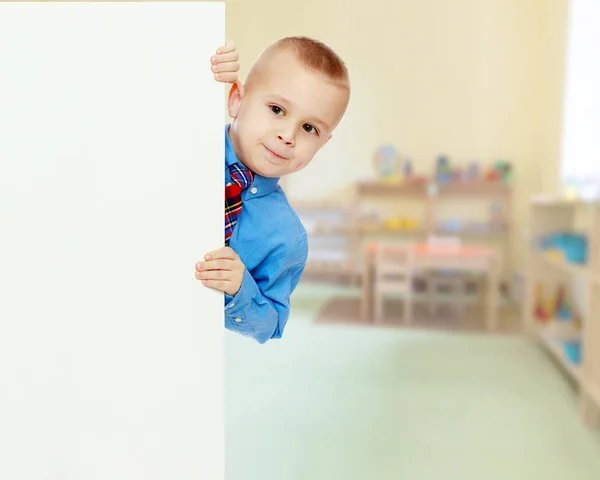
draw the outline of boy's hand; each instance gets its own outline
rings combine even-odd
[[[215,80],[225,83],[235,83],[238,79],[238,72],[240,67],[238,62],[239,56],[233,41],[227,41],[224,46],[217,49],[215,56],[211,57],[211,69],[214,74]]]
[[[224,247],[205,255],[205,262],[197,262],[195,275],[197,279],[201,280],[204,285],[210,288],[227,293],[228,295],[233,296],[239,291],[243,278],[245,270],[245,266],[237,254],[230,247]]]

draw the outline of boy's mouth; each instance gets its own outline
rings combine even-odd
[[[280,155],[275,152],[264,145],[263,145],[266,150],[273,156],[278,159],[285,160],[287,160],[287,158]]]

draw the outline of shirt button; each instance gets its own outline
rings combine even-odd
[[[257,188],[255,187],[254,187],[251,189],[251,193],[254,194],[258,193],[257,192]]]
[[[228,305],[231,307],[235,306],[235,302],[232,302]]]
[[[236,319],[235,317],[235,322],[238,323],[239,323],[243,320],[239,317],[237,317]]]

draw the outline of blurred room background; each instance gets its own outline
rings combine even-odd
[[[226,32],[238,47],[242,81],[252,63],[268,44],[289,34],[311,36],[326,42],[345,60],[351,75],[352,95],[348,112],[330,141],[306,169],[281,181],[309,232],[309,264],[292,301],[292,314],[282,339],[259,345],[236,335],[227,336],[227,480],[364,479],[599,479],[600,475],[600,219],[598,204],[600,185],[600,33],[600,4],[592,0],[304,0],[228,0]]]

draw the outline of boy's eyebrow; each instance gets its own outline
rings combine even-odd
[[[271,99],[272,98],[279,102],[283,104],[292,105],[296,105],[294,102],[280,95],[271,95]],[[321,127],[325,127],[326,131],[330,129],[329,125],[325,122],[313,116],[312,121],[315,123],[320,124]]]

